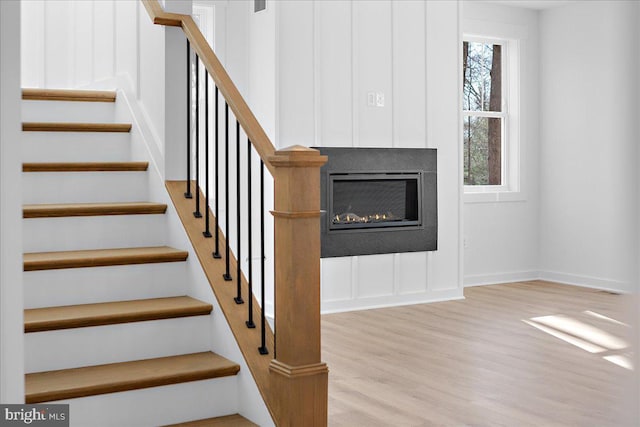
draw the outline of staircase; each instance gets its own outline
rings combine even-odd
[[[23,91],[24,266],[26,403],[70,403],[71,426],[143,426],[147,425],[240,426],[256,425],[239,415],[236,378],[241,365],[212,352],[212,304],[187,296],[189,251],[167,246],[167,205],[150,200],[149,163],[133,158],[130,138],[131,124],[117,123],[115,110],[116,92],[108,92],[29,89]]]

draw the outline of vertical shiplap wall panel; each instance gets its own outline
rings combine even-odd
[[[342,301],[351,299],[352,293],[352,285],[351,281],[352,271],[352,263],[350,257],[341,257],[337,258],[326,258],[321,260],[321,270],[322,296],[322,301],[328,302],[333,301]]]
[[[44,73],[45,67],[44,60],[45,26],[44,1],[39,0],[21,2],[21,85],[24,87],[44,87]]]
[[[459,3],[443,0],[426,2],[427,54],[427,113],[428,121],[427,132],[428,146],[438,148],[438,250],[432,253],[430,264],[432,279],[429,284],[430,290],[441,290],[461,287],[460,215],[461,199],[461,185],[460,124],[459,120],[460,108],[459,100],[461,76],[460,61],[461,46],[459,39]]]
[[[93,35],[94,39],[93,59],[94,63],[94,81],[99,81],[111,77],[115,75],[115,67],[114,46],[115,42],[114,25],[114,1],[99,1],[94,2],[94,31]]]
[[[323,259],[321,264],[323,309],[330,311],[429,301],[461,297],[460,238],[459,78],[459,1],[319,0],[310,2],[292,1],[273,2],[276,13],[276,146],[281,147],[292,144],[346,147],[426,147],[439,149],[440,246],[437,252],[390,254]],[[384,106],[368,106],[368,93],[384,93]],[[231,25],[234,19],[227,19],[227,25]]]
[[[128,74],[132,80],[135,79],[137,72],[137,46],[136,39],[137,35],[136,28],[136,24],[137,2],[127,1],[116,1],[115,20],[116,68],[116,75]]]
[[[425,22],[425,5],[424,1],[406,0],[393,3],[393,89],[394,146],[405,148],[426,148],[426,107],[425,88],[426,58],[424,54],[426,45]]]
[[[69,88],[85,86],[120,75],[129,75],[135,88],[137,78],[138,50],[137,35],[138,1],[90,0],[77,1],[65,0],[49,0],[45,1],[29,0],[22,3],[21,55],[22,59],[22,86],[30,87]]]
[[[403,253],[399,254],[398,289],[398,294],[403,294],[422,293],[427,291],[427,253],[423,252],[414,252],[410,253]]]
[[[381,254],[379,255],[358,256],[358,284],[357,297],[362,298],[388,296],[393,295],[394,285],[394,254]]]
[[[43,87],[45,67],[44,61],[45,27],[44,1],[39,0],[21,2],[21,85],[24,87]]]
[[[353,139],[352,110],[353,106],[352,85],[352,51],[351,2],[341,1],[320,1],[318,5],[316,20],[318,26],[317,55],[315,66],[318,74],[318,100],[319,110],[316,116],[319,122],[319,145],[327,147],[344,147],[353,145]]]
[[[314,3],[307,1],[284,1],[278,3],[279,19],[276,25],[276,49],[280,59],[277,72],[277,102],[278,114],[277,137],[276,146],[280,148],[298,144],[308,146],[315,145],[315,105],[314,94],[315,90],[314,53]]]
[[[72,3],[66,1],[48,0],[44,2],[45,26],[45,50],[44,54],[45,71],[44,86],[54,88],[68,88],[73,86],[72,78],[73,54],[71,47],[73,25],[72,24]]]
[[[94,1],[85,1],[83,2],[75,2],[73,5],[74,35],[73,39],[74,49],[74,86],[80,86],[90,84],[93,80],[93,71],[94,67],[93,58],[93,45],[94,35],[93,31],[94,13]]]
[[[393,109],[392,78],[392,2],[387,0],[376,0],[366,1],[353,1],[354,25],[353,31],[357,48],[354,52],[354,59],[357,63],[354,100],[357,118],[358,145],[362,147],[391,147],[393,138],[392,133],[392,113]],[[384,107],[368,106],[367,96],[369,92],[383,93],[385,98]]]

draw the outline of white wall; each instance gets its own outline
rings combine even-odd
[[[543,278],[565,282],[624,291],[636,290],[638,250],[638,220],[637,125],[638,121],[637,86],[637,37],[633,37],[638,25],[638,3],[630,1],[591,1],[574,3],[563,7],[543,11],[540,18],[541,50],[541,152],[540,269]]]
[[[115,22],[117,2],[111,1],[91,1],[75,2],[63,0],[22,2],[22,67],[23,71],[22,84],[26,87],[71,88],[82,86],[114,76],[116,68],[115,44],[116,36]],[[130,2],[126,1],[119,7],[126,8]]]
[[[465,196],[464,212],[464,282],[466,286],[532,279],[538,277],[539,240],[538,235],[539,181],[539,82],[538,11],[530,9],[473,1],[463,1],[463,32],[478,35],[486,35],[519,41],[520,77],[519,112],[516,118],[519,124],[520,170],[519,193],[509,195],[508,199],[499,201],[487,194],[469,194]]]
[[[184,82],[186,77],[186,41],[181,29],[153,25],[142,3],[137,0],[90,0],[82,1],[62,0],[22,1],[22,87],[65,88],[123,89],[136,103],[135,107],[147,122],[143,131],[149,143],[155,162],[161,173],[170,179],[184,179],[184,162],[175,162],[186,133],[186,121],[185,86],[175,82]],[[167,11],[190,14],[191,1],[166,1],[164,6]]]
[[[359,147],[425,147],[438,149],[439,234],[438,251],[322,259],[322,285],[323,311],[330,311],[448,299],[462,296],[460,269],[460,222],[459,75],[459,3],[449,1],[323,1],[307,2],[281,1],[276,3],[276,143],[279,148],[293,145]],[[367,92],[384,92],[385,107],[367,107]]]
[[[21,150],[20,107],[20,41],[16,34],[20,34],[20,1],[1,1],[0,6],[0,94],[0,177],[0,364],[0,403],[24,403],[23,299],[22,280],[22,229],[20,225],[22,220],[21,166],[22,156]]]

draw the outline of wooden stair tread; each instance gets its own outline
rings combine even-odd
[[[22,131],[49,132],[125,132],[130,132],[132,125],[127,123],[76,123],[54,122],[23,122],[22,127]]]
[[[164,427],[258,427],[258,425],[250,421],[238,414],[218,417],[199,420],[188,422],[169,425]]]
[[[26,333],[95,326],[107,325],[141,321],[165,319],[203,315],[208,315],[212,310],[212,305],[187,296],[173,297],[89,304],[29,309],[24,310],[24,329]]]
[[[23,163],[23,172],[79,172],[114,171],[146,171],[148,168],[148,162],[39,162],[35,163]]]
[[[189,252],[165,246],[147,247],[89,250],[71,251],[28,253],[23,254],[24,271],[29,271],[55,269],[91,267],[122,265],[186,261]]]
[[[27,374],[25,380],[26,403],[35,403],[82,397],[173,384],[235,375],[240,369],[238,365],[212,352],[204,352],[191,354],[77,368]]]
[[[31,204],[23,206],[23,218],[69,217],[81,216],[121,215],[160,214],[165,213],[167,208],[166,204],[150,202],[117,202],[113,203],[81,203],[59,204]]]
[[[51,89],[25,88],[22,91],[22,100],[29,100],[62,101],[102,102],[115,102],[116,98],[116,91],[75,90],[61,89]]]

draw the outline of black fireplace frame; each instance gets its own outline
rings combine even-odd
[[[321,209],[323,213],[321,221],[321,258],[361,255],[437,250],[438,223],[437,212],[437,149],[391,148],[362,148],[314,147],[330,159],[321,169]],[[421,196],[419,224],[401,226],[331,229],[330,225],[332,212],[329,207],[331,175],[344,174],[389,176],[418,173],[420,179],[419,184]]]

